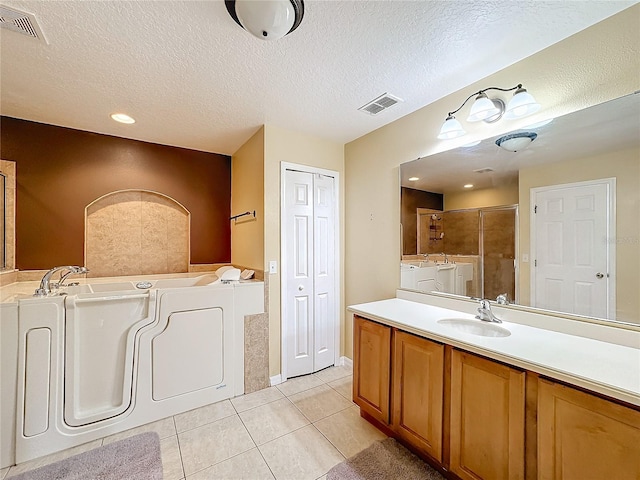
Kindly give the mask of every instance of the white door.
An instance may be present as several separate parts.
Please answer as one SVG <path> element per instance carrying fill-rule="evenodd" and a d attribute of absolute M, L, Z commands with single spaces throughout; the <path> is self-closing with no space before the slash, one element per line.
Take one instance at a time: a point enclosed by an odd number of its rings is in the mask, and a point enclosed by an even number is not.
<path fill-rule="evenodd" d="M 615 183 L 610 179 L 545 187 L 532 189 L 532 203 L 534 207 L 532 218 L 532 306 L 558 311 L 611 319 L 615 318 L 615 278 L 613 270 L 615 263 L 613 247 L 608 239 L 615 237 L 615 223 L 612 216 L 611 200 L 614 196 Z"/>
<path fill-rule="evenodd" d="M 283 323 L 286 376 L 291 377 L 311 373 L 335 364 L 335 331 L 337 323 L 335 289 L 335 204 L 334 179 L 329 176 L 286 169 L 282 220 L 284 224 L 283 253 L 283 271 L 285 287 L 283 291 Z"/>

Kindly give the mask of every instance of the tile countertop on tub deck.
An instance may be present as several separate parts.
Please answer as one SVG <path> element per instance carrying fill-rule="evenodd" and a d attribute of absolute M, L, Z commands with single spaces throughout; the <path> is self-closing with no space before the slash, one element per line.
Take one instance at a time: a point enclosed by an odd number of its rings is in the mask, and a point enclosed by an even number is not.
<path fill-rule="evenodd" d="M 460 331 L 436 322 L 446 318 L 475 319 L 472 314 L 398 298 L 349 306 L 347 311 L 393 327 L 527 370 L 612 397 L 640 407 L 640 349 L 510 322 L 504 321 L 500 326 L 509 330 L 512 335 L 505 337 L 486 337 Z"/>

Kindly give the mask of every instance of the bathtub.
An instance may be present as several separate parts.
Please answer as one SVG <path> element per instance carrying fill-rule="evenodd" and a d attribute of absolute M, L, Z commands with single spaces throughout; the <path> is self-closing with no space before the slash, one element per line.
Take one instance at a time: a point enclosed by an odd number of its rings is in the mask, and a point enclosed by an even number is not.
<path fill-rule="evenodd" d="M 7 455 L 19 463 L 244 393 L 244 316 L 264 312 L 264 290 L 262 282 L 255 281 L 221 284 L 214 274 L 177 278 L 142 277 L 107 279 L 66 288 L 61 294 L 42 298 L 17 295 L 17 335 L 15 433 L 15 457 L 3 451 L 3 467 L 7 462 Z M 3 431 L 7 413 L 3 402 Z"/>

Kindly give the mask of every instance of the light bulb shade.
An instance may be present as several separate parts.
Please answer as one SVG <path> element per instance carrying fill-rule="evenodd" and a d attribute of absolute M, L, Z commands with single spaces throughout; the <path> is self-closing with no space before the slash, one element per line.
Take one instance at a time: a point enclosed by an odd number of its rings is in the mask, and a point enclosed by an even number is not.
<path fill-rule="evenodd" d="M 281 38 L 290 33 L 300 25 L 304 12 L 303 0 L 224 0 L 227 10 L 236 23 L 256 37 L 265 40 L 275 40 Z"/>
<path fill-rule="evenodd" d="M 507 105 L 504 117 L 507 119 L 515 119 L 530 115 L 538 111 L 542 107 L 535 100 L 532 95 L 527 92 L 524 88 L 519 88 L 514 94 L 514 95 Z"/>
<path fill-rule="evenodd" d="M 437 138 L 442 140 L 456 138 L 465 135 L 466 133 L 461 124 L 453 115 L 449 115 L 443 124 Z"/>
<path fill-rule="evenodd" d="M 485 93 L 480 93 L 476 98 L 471 108 L 467 121 L 471 122 L 475 122 L 484 120 L 502 113 L 500 108 L 497 107 L 492 100 L 487 97 Z"/>
<path fill-rule="evenodd" d="M 505 150 L 512 152 L 516 152 L 528 147 L 537 137 L 537 134 L 533 132 L 517 132 L 519 133 L 509 134 L 499 138 L 495 141 L 496 145 L 497 145 Z"/>

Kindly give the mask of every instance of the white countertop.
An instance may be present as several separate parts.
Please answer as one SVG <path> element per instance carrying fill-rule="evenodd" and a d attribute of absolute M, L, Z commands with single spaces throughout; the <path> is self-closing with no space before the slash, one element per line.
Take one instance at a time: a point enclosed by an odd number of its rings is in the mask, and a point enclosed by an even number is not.
<path fill-rule="evenodd" d="M 632 404 L 640 406 L 640 349 L 533 327 L 516 323 L 505 322 L 499 325 L 512 333 L 507 337 L 486 337 L 460 331 L 436 322 L 441 319 L 448 318 L 474 319 L 474 315 L 397 298 L 350 306 L 349 311 L 394 327 L 500 361 L 597 392 Z"/>

